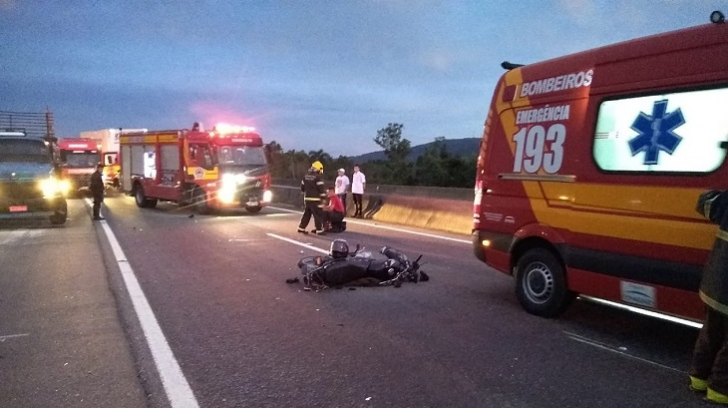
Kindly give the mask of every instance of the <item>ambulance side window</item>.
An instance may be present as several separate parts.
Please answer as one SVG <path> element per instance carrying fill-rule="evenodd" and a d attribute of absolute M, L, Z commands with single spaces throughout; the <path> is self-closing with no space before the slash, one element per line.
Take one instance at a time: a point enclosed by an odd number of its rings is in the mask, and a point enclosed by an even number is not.
<path fill-rule="evenodd" d="M 600 170 L 611 172 L 677 172 L 708 173 L 716 170 L 723 164 L 727 151 L 720 144 L 728 140 L 728 116 L 723 112 L 728 104 L 728 88 L 669 93 L 603 101 L 599 108 L 593 147 L 593 157 Z"/>

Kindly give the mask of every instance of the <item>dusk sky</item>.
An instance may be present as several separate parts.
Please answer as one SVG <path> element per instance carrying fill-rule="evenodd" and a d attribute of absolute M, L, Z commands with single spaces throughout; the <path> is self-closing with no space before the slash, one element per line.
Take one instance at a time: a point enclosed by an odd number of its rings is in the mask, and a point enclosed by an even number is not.
<path fill-rule="evenodd" d="M 146 1 L 77 0 L 0 0 L 0 111 L 42 112 L 47 108 L 53 112 L 58 137 L 77 137 L 81 131 L 109 128 L 148 128 L 152 130 L 189 128 L 195 120 L 209 127 L 219 121 L 255 127 L 267 143 L 274 139 L 286 150 L 324 150 L 333 155 L 356 155 L 381 149 L 373 141 L 377 131 L 391 122 L 404 124 L 403 136 L 417 146 L 441 136 L 451 139 L 481 137 L 484 119 L 496 81 L 503 72 L 500 62 L 531 63 L 628 39 L 708 23 L 710 11 L 719 9 L 728 15 L 728 0 L 603 0 L 424 1 L 410 0 L 301 0 L 259 1 L 150 0 Z"/>

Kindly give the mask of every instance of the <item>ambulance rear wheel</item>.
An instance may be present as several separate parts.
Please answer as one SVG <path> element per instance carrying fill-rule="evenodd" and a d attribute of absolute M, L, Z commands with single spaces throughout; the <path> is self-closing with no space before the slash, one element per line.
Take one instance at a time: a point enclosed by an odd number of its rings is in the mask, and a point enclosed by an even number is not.
<path fill-rule="evenodd" d="M 534 248 L 525 252 L 518 260 L 516 270 L 516 295 L 523 308 L 529 313 L 543 317 L 556 317 L 565 310 L 575 298 L 575 293 L 568 291 L 565 273 L 562 264 L 552 252 L 543 248 Z"/>

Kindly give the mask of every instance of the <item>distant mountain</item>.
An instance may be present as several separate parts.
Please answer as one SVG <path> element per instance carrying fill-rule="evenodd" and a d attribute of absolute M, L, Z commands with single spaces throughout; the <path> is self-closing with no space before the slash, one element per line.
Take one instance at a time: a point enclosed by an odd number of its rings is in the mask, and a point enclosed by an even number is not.
<path fill-rule="evenodd" d="M 464 138 L 462 139 L 446 139 L 443 141 L 448 152 L 455 156 L 477 156 L 481 138 Z M 365 163 L 369 161 L 385 160 L 386 156 L 383 150 L 381 151 L 372 152 L 348 158 L 355 163 Z M 408 161 L 413 161 L 425 153 L 427 148 L 436 143 L 435 141 L 428 143 L 411 147 L 410 153 L 407 158 Z"/>

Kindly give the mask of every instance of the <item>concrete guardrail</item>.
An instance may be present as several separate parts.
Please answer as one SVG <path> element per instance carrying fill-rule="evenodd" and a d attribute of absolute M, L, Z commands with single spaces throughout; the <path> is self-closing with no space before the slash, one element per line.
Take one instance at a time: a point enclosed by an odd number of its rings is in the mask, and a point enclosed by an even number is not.
<path fill-rule="evenodd" d="M 444 231 L 469 235 L 472 229 L 473 189 L 429 187 L 397 186 L 375 186 L 367 185 L 363 198 L 364 218 L 383 222 Z M 276 180 L 272 187 L 274 198 L 274 202 L 287 204 L 303 210 L 303 196 L 300 190 L 300 181 Z M 347 196 L 347 216 L 351 216 L 355 210 L 351 192 Z"/>

